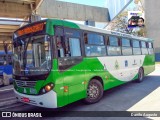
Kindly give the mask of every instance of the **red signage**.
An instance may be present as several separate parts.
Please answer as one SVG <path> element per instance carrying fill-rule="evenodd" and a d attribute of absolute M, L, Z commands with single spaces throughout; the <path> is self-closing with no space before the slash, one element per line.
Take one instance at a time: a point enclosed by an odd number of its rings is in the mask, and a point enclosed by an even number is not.
<path fill-rule="evenodd" d="M 46 23 L 42 22 L 44 23 L 39 23 L 32 26 L 29 26 L 23 29 L 17 31 L 19 37 L 20 36 L 27 34 L 34 33 L 40 31 L 42 31 L 44 28 L 44 24 Z"/>

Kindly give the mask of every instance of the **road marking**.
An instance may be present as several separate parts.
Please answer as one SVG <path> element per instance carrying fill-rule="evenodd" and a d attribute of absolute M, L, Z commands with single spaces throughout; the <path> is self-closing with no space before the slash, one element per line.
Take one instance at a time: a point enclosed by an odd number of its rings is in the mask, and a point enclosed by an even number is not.
<path fill-rule="evenodd" d="M 0 92 L 9 91 L 14 89 L 12 88 L 8 89 L 0 90 Z"/>
<path fill-rule="evenodd" d="M 4 107 L 0 108 L 0 111 L 5 110 L 11 108 L 22 106 L 26 105 L 23 103 L 18 103 L 16 104 L 11 105 Z"/>
<path fill-rule="evenodd" d="M 2 102 L 1 100 L 0 104 L 0 108 L 6 106 L 11 105 L 17 103 L 17 99 L 11 99 L 13 100 L 4 101 Z"/>
<path fill-rule="evenodd" d="M 12 100 L 10 99 L 15 99 L 17 97 L 8 97 L 10 98 L 0 99 L 0 103 L 2 101 Z"/>

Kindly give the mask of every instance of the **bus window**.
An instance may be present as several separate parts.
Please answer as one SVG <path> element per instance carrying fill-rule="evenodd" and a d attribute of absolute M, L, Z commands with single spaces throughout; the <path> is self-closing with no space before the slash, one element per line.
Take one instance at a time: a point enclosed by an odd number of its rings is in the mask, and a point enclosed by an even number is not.
<path fill-rule="evenodd" d="M 55 34 L 61 36 L 63 36 L 63 28 L 59 27 L 56 27 Z"/>
<path fill-rule="evenodd" d="M 57 47 L 56 45 L 57 49 L 58 57 L 64 57 L 64 49 L 62 45 L 62 41 L 63 37 L 59 36 L 57 37 L 56 38 L 56 43 Z"/>
<path fill-rule="evenodd" d="M 67 57 L 71 56 L 69 57 L 74 57 L 81 56 L 81 53 L 80 40 L 79 38 L 66 38 L 64 42 L 63 39 L 63 37 L 60 37 L 60 36 L 56 38 L 56 42 L 57 46 L 58 57 Z"/>
<path fill-rule="evenodd" d="M 153 44 L 154 43 L 148 42 L 148 52 L 149 54 L 153 54 L 154 53 Z"/>
<path fill-rule="evenodd" d="M 141 42 L 141 46 L 142 54 L 144 55 L 148 54 L 147 46 L 146 42 L 142 41 Z"/>
<path fill-rule="evenodd" d="M 133 50 L 133 54 L 136 55 L 141 55 L 140 42 L 137 40 L 133 40 L 132 42 Z"/>
<path fill-rule="evenodd" d="M 102 45 L 104 45 L 104 39 L 102 35 L 100 35 L 93 33 L 89 33 L 87 37 L 88 37 L 88 44 Z"/>
<path fill-rule="evenodd" d="M 80 42 L 80 39 L 76 38 L 69 38 L 69 44 L 70 52 L 71 56 L 75 56 L 73 57 L 77 56 L 81 56 Z"/>
<path fill-rule="evenodd" d="M 73 37 L 76 38 L 74 37 L 79 38 L 81 37 L 81 35 L 80 33 L 82 33 L 78 30 L 68 28 L 64 28 L 64 35 L 67 37 Z"/>
<path fill-rule="evenodd" d="M 113 36 L 110 36 L 109 39 L 109 45 L 112 46 L 118 46 L 118 38 Z"/>
<path fill-rule="evenodd" d="M 113 36 L 109 36 L 109 45 L 107 47 L 108 55 L 112 56 L 121 55 L 121 50 L 120 43 L 118 38 Z"/>
<path fill-rule="evenodd" d="M 104 39 L 103 35 L 101 35 L 94 33 L 84 33 L 84 38 L 85 48 L 85 52 L 86 56 L 105 56 L 106 54 L 106 48 L 104 43 Z"/>
<path fill-rule="evenodd" d="M 129 39 L 123 38 L 122 39 L 122 54 L 125 55 L 132 55 L 132 49 L 131 44 Z"/>
<path fill-rule="evenodd" d="M 122 38 L 122 46 L 125 47 L 131 47 L 130 40 L 125 38 Z"/>
<path fill-rule="evenodd" d="M 149 48 L 153 48 L 153 47 L 152 43 L 149 42 L 148 44 Z"/>
<path fill-rule="evenodd" d="M 140 44 L 138 40 L 133 40 L 133 47 L 136 48 L 140 48 Z"/>

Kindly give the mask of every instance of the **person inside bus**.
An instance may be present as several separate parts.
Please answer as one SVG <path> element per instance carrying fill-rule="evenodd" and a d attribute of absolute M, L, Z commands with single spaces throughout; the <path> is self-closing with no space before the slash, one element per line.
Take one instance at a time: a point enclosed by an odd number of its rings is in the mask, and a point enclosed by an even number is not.
<path fill-rule="evenodd" d="M 141 16 L 138 20 L 138 26 L 140 27 L 144 27 L 144 20 Z"/>
<path fill-rule="evenodd" d="M 59 35 L 56 39 L 57 50 L 58 52 L 58 57 L 64 57 L 64 51 L 62 45 L 62 43 L 61 39 L 62 39 Z"/>

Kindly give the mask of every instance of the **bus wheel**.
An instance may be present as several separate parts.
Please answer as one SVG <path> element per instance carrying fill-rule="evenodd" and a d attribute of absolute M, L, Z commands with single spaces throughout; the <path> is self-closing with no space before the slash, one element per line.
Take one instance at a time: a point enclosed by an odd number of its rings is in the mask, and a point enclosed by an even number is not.
<path fill-rule="evenodd" d="M 102 97 L 103 95 L 103 87 L 101 82 L 95 79 L 93 79 L 89 82 L 87 90 L 87 96 L 84 100 L 85 103 L 90 104 L 98 102 Z"/>
<path fill-rule="evenodd" d="M 144 73 L 143 69 L 141 68 L 140 68 L 138 73 L 138 77 L 137 82 L 139 83 L 143 81 Z"/>

